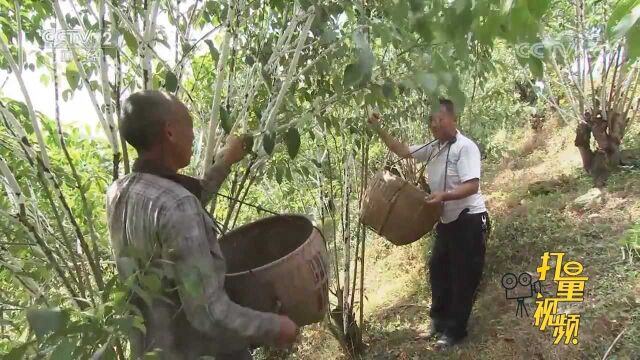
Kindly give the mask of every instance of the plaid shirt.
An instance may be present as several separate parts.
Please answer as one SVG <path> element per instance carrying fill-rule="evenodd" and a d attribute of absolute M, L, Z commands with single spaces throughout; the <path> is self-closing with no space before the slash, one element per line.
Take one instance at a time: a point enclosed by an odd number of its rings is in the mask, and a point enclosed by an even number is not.
<path fill-rule="evenodd" d="M 148 173 L 134 172 L 114 182 L 108 190 L 107 199 L 108 224 L 117 268 L 122 279 L 136 279 L 130 285 L 133 292 L 134 303 L 143 315 L 146 331 L 134 334 L 131 340 L 133 354 L 138 357 L 149 351 L 158 350 L 163 359 L 194 359 L 200 356 L 224 353 L 247 347 L 249 343 L 272 343 L 279 332 L 277 315 L 255 311 L 238 305 L 229 299 L 223 287 L 226 271 L 226 264 L 217 239 L 213 221 L 202 206 L 211 200 L 229 172 L 229 168 L 217 161 L 200 181 L 202 193 L 199 199 L 184 187 L 172 180 Z"/>

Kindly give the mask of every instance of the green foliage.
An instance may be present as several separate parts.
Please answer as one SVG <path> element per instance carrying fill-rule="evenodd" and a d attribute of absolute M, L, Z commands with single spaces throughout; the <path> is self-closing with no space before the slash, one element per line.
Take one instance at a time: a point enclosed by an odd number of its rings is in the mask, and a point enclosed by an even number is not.
<path fill-rule="evenodd" d="M 299 131 L 295 128 L 289 128 L 284 135 L 285 141 L 287 148 L 288 153 L 292 159 L 296 159 L 295 158 L 298 153 L 300 149 L 301 141 Z"/>
<path fill-rule="evenodd" d="M 632 27 L 639 16 L 634 15 L 634 9 L 638 6 L 640 6 L 640 2 L 636 0 L 621 0 L 616 3 L 610 16 L 607 23 L 607 28 L 610 36 L 616 36 L 621 37 Z"/>
<path fill-rule="evenodd" d="M 124 39 L 126 44 L 130 51 L 134 53 L 137 51 L 138 47 L 138 42 L 134 35 L 127 31 L 124 31 L 123 34 Z"/>
<path fill-rule="evenodd" d="M 80 79 L 79 71 L 78 70 L 75 63 L 74 62 L 70 62 L 67 66 L 65 72 L 66 77 L 69 85 L 72 90 L 73 90 L 77 89 Z"/>
<path fill-rule="evenodd" d="M 357 84 L 361 81 L 363 74 L 358 64 L 348 64 L 345 68 L 343 78 L 343 87 L 351 87 Z"/>
<path fill-rule="evenodd" d="M 618 242 L 620 245 L 627 246 L 637 251 L 640 251 L 640 222 L 636 222 L 631 228 L 626 231 L 624 235 L 620 238 Z"/>
<path fill-rule="evenodd" d="M 220 120 L 221 126 L 227 135 L 228 134 L 229 134 L 234 124 L 234 119 L 231 118 L 231 116 L 225 107 L 221 106 L 219 107 L 220 115 Z"/>
<path fill-rule="evenodd" d="M 232 45 L 222 73 L 216 71 L 222 56 L 222 32 L 215 32 L 197 43 L 181 38 L 225 23 L 228 9 L 225 2 L 202 1 L 186 12 L 182 3 L 180 20 L 169 17 L 170 24 L 180 32 L 177 46 L 166 30 L 159 27 L 154 35 L 157 47 L 177 47 L 177 59 L 152 59 L 152 87 L 178 93 L 192 112 L 197 140 L 191 172 L 199 168 L 206 152 L 211 111 L 218 111 L 222 132 L 249 132 L 255 140 L 254 159 L 242 162 L 221 191 L 276 211 L 305 213 L 318 222 L 333 223 L 329 240 L 348 222 L 353 226 L 343 238 L 354 243 L 362 173 L 369 177 L 390 156 L 364 124 L 369 106 L 382 112 L 385 127 L 408 143 L 423 143 L 429 136 L 425 121 L 440 97 L 451 97 L 460 115 L 461 129 L 479 143 L 491 158 L 499 158 L 510 150 L 512 131 L 525 125 L 536 104 L 523 103 L 516 96 L 513 82 L 543 79 L 546 65 L 538 58 L 515 58 L 513 48 L 520 42 L 538 42 L 546 15 L 564 5 L 548 1 L 379 1 L 375 2 L 252 1 L 232 21 Z M 139 316 L 129 315 L 128 290 L 117 279 L 109 245 L 104 204 L 106 187 L 112 181 L 113 157 L 108 142 L 81 128 L 63 125 L 64 149 L 58 138 L 56 122 L 38 113 L 53 176 L 70 208 L 67 215 L 51 186 L 46 186 L 33 160 L 27 158 L 14 129 L 0 116 L 0 153 L 27 196 L 26 218 L 52 249 L 52 257 L 47 257 L 47 248 L 28 244 L 0 247 L 0 285 L 19 305 L 32 310 L 9 315 L 11 339 L 0 339 L 0 348 L 15 358 L 90 358 L 95 352 L 116 358 L 117 344 L 131 329 L 143 327 Z M 18 15 L 14 2 L 0 0 L 0 25 L 12 56 L 18 60 L 16 15 L 29 42 L 44 44 L 39 31 L 54 18 L 50 2 L 24 1 Z M 138 34 L 123 21 L 109 18 L 107 27 L 121 35 L 122 47 L 107 48 L 110 86 L 114 89 L 115 58 L 122 62 L 120 93 L 139 91 L 141 80 Z M 63 100 L 69 99 L 76 90 L 92 91 L 102 104 L 101 68 L 90 61 L 81 61 L 91 88 L 84 88 L 76 63 L 60 64 L 69 87 L 61 89 Z M 290 66 L 305 17 L 288 38 L 282 38 L 301 6 L 315 11 L 309 37 L 303 44 L 289 89 L 283 90 L 280 107 L 273 110 Z M 259 211 L 219 197 L 214 215 L 232 228 L 265 215 Z M 9 216 L 20 211 L 7 197 L 0 197 L 1 242 L 29 238 L 29 230 Z M 637 25 L 619 3 L 608 26 L 626 34 L 631 56 L 637 55 Z M 3 104 L 26 131 L 29 144 L 38 144 L 25 103 L 2 99 Z M 75 2 L 78 13 L 64 14 L 70 26 L 97 32 L 100 23 L 82 2 Z M 159 274 L 141 274 L 127 283 L 148 302 L 161 286 Z M 87 255 L 100 260 L 102 276 L 113 284 L 99 290 L 95 276 L 86 267 Z M 24 53 L 26 69 L 32 63 L 39 71 L 51 65 L 48 52 Z M 51 269 L 60 264 L 79 299 L 71 299 L 62 278 Z M 77 238 L 96 239 L 89 254 L 77 252 Z M 131 20 L 145 18 L 140 6 L 121 8 Z M 216 79 L 224 80 L 219 103 L 212 107 Z M 341 255 L 344 244 L 330 244 L 330 249 Z M 169 2 L 161 2 L 160 13 L 169 14 Z M 351 172 L 343 173 L 348 159 L 353 159 Z M 7 70 L 7 61 L 0 56 L 0 69 Z M 351 219 L 340 214 L 348 206 Z M 91 52 L 78 48 L 82 59 Z M 274 123 L 265 124 L 268 111 Z M 369 166 L 364 165 L 364 154 L 369 155 Z M 257 164 L 251 171 L 246 171 L 247 164 Z"/>
<path fill-rule="evenodd" d="M 173 72 L 169 71 L 168 70 L 165 76 L 165 81 L 164 88 L 170 92 L 175 92 L 177 88 L 178 82 L 178 80 L 176 76 Z"/>
<path fill-rule="evenodd" d="M 207 45 L 209 49 L 209 51 L 213 61 L 217 63 L 218 59 L 219 61 L 219 56 L 220 56 L 218 51 L 211 40 L 209 39 L 208 39 L 204 41 Z"/>
<path fill-rule="evenodd" d="M 265 151 L 268 155 L 272 155 L 275 145 L 275 139 L 276 135 L 273 133 L 267 132 L 269 133 L 264 134 L 263 139 L 263 147 Z"/>
<path fill-rule="evenodd" d="M 637 59 L 640 55 L 640 23 L 638 20 L 640 17 L 640 1 L 636 0 L 623 0 L 618 2 L 614 8 L 607 24 L 607 30 L 610 37 L 614 39 L 626 38 L 626 43 L 629 51 L 629 55 L 632 60 Z"/>
<path fill-rule="evenodd" d="M 68 314 L 58 309 L 32 309 L 27 311 L 27 317 L 30 327 L 37 337 L 42 338 L 51 333 L 57 332 L 65 327 L 68 322 Z"/>

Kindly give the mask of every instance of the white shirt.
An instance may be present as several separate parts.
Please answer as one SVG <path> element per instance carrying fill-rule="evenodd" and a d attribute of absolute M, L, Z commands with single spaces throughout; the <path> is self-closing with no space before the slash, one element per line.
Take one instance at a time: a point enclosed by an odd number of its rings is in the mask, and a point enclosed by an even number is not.
<path fill-rule="evenodd" d="M 448 192 L 465 182 L 474 179 L 480 179 L 481 169 L 481 158 L 479 149 L 474 142 L 457 131 L 455 142 L 450 144 L 437 142 L 427 145 L 413 145 L 409 147 L 411 156 L 417 160 L 428 164 L 426 171 L 429 184 L 432 192 L 441 191 Z M 462 199 L 444 202 L 444 207 L 440 222 L 449 223 L 457 219 L 461 211 L 468 207 L 470 214 L 481 213 L 486 211 L 484 198 L 479 189 L 477 193 Z M 445 161 L 446 163 L 446 188 L 445 185 Z"/>

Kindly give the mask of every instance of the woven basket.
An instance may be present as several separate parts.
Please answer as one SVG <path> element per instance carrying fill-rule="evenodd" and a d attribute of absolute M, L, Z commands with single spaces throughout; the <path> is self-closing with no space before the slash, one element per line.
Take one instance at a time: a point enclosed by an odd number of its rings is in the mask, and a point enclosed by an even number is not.
<path fill-rule="evenodd" d="M 433 229 L 441 215 L 441 206 L 437 204 L 427 204 L 425 198 L 428 194 L 401 178 L 387 171 L 379 171 L 372 180 L 364 196 L 360 216 L 360 221 L 395 245 L 405 245 L 416 241 Z"/>
<path fill-rule="evenodd" d="M 224 235 L 220 240 L 220 246 L 228 265 L 225 287 L 231 300 L 243 306 L 265 312 L 277 312 L 288 315 L 297 325 L 302 326 L 322 321 L 327 311 L 328 301 L 328 287 L 329 265 L 325 242 L 319 230 L 306 218 L 298 215 L 279 215 L 265 218 L 242 226 Z"/>

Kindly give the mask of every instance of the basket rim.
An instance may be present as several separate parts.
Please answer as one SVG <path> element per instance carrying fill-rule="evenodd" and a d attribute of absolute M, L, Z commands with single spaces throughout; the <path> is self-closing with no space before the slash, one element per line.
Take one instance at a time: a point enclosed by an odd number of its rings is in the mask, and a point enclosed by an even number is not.
<path fill-rule="evenodd" d="M 235 229 L 230 232 L 236 231 L 253 224 L 275 218 L 280 218 L 284 217 L 291 218 L 297 218 L 306 220 L 311 225 L 312 229 L 308 238 L 292 251 L 286 255 L 276 260 L 255 268 L 238 272 L 225 274 L 226 277 L 235 277 L 253 273 L 263 270 L 268 267 L 272 267 L 292 257 L 302 251 L 301 249 L 317 234 L 321 235 L 317 227 L 313 223 L 313 222 L 303 215 L 295 214 L 281 214 L 279 215 L 274 215 L 266 217 L 256 221 L 245 224 L 236 229 Z M 219 240 L 219 241 L 225 237 L 223 235 Z M 226 264 L 226 257 L 225 262 Z"/>

